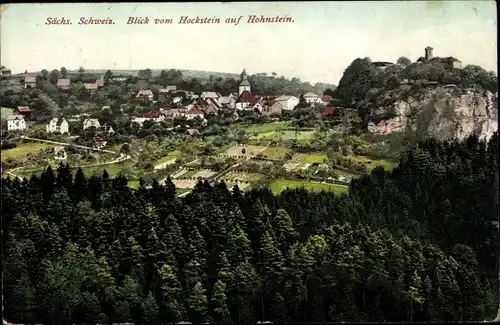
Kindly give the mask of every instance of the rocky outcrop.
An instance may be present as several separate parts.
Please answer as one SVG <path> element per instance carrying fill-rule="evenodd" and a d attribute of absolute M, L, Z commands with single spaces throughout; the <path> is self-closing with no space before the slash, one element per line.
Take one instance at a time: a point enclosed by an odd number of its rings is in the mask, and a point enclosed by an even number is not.
<path fill-rule="evenodd" d="M 455 87 L 438 86 L 431 88 L 425 88 L 413 94 L 407 91 L 396 90 L 377 97 L 371 105 L 371 109 L 366 117 L 369 132 L 383 134 L 409 131 L 413 132 L 419 137 L 431 136 L 440 139 L 463 139 L 471 134 L 476 134 L 483 139 L 489 139 L 498 129 L 498 93 L 494 94 L 489 91 L 481 91 L 470 89 L 461 90 Z"/>

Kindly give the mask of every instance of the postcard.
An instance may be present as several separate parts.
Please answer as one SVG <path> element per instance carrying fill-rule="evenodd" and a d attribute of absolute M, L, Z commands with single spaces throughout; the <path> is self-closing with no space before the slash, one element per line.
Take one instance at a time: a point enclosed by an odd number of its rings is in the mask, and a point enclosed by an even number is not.
<path fill-rule="evenodd" d="M 498 135 L 497 19 L 494 1 L 300 1 L 275 2 L 10 3 L 0 5 L 0 149 L 2 237 L 2 308 L 4 324 L 242 323 L 329 322 L 443 322 L 500 320 L 499 298 Z"/>

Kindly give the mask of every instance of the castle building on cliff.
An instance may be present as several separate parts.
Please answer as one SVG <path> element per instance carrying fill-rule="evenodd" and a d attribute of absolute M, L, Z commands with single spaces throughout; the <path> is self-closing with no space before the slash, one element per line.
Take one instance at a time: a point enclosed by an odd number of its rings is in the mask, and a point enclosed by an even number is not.
<path fill-rule="evenodd" d="M 453 57 L 433 57 L 433 48 L 429 46 L 428 45 L 425 49 L 425 56 L 418 59 L 417 62 L 422 63 L 440 63 L 444 64 L 450 69 L 461 69 L 462 67 L 462 62 L 459 60 Z"/>

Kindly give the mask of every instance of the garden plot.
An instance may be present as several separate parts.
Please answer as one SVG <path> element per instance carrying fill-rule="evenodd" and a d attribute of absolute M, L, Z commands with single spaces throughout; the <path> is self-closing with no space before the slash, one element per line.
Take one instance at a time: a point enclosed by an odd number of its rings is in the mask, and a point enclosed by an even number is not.
<path fill-rule="evenodd" d="M 216 174 L 216 172 L 206 169 L 199 171 L 195 174 L 192 176 L 195 178 L 200 178 L 205 179 L 210 177 Z"/>
<path fill-rule="evenodd" d="M 266 148 L 262 146 L 246 145 L 244 146 L 233 146 L 226 151 L 224 155 L 227 156 L 237 158 L 250 158 L 255 155 L 256 155 Z"/>
<path fill-rule="evenodd" d="M 193 189 L 197 183 L 197 181 L 195 180 L 177 179 L 173 179 L 172 181 L 176 188 L 183 189 Z"/>
<path fill-rule="evenodd" d="M 228 182 L 224 181 L 228 189 L 232 189 L 236 184 L 240 190 L 243 190 L 247 188 L 251 185 L 250 183 L 240 182 Z"/>
<path fill-rule="evenodd" d="M 179 178 L 183 175 L 187 173 L 188 171 L 187 169 L 183 169 L 181 170 L 172 176 L 172 178 Z"/>
<path fill-rule="evenodd" d="M 225 181 L 234 182 L 238 182 L 238 185 L 240 182 L 247 183 L 251 183 L 259 180 L 265 177 L 261 174 L 256 173 L 236 172 L 230 172 L 225 175 L 221 178 Z"/>

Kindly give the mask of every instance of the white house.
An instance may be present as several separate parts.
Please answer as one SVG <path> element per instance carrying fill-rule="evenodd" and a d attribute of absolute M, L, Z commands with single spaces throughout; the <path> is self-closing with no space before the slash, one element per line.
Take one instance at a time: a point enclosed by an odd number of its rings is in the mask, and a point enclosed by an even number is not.
<path fill-rule="evenodd" d="M 316 94 L 312 92 L 309 92 L 303 95 L 305 102 L 311 104 L 322 103 L 321 97 Z"/>
<path fill-rule="evenodd" d="M 206 99 L 213 99 L 217 100 L 222 96 L 219 93 L 211 91 L 203 91 L 200 96 L 200 98 L 205 100 Z"/>
<path fill-rule="evenodd" d="M 139 90 L 139 91 L 136 96 L 136 98 L 147 98 L 149 100 L 153 100 L 154 96 L 152 90 Z"/>
<path fill-rule="evenodd" d="M 91 127 L 95 127 L 97 130 L 100 126 L 100 124 L 98 120 L 99 119 L 85 119 L 83 122 L 83 128 L 84 130 Z"/>
<path fill-rule="evenodd" d="M 283 95 L 276 98 L 275 101 L 280 103 L 282 105 L 282 109 L 285 110 L 293 110 L 294 108 L 300 101 L 297 97 L 293 96 L 287 96 Z"/>
<path fill-rule="evenodd" d="M 58 118 L 53 118 L 46 126 L 46 131 L 47 133 L 51 133 L 58 132 L 62 134 L 67 133 L 69 133 L 69 126 L 68 122 L 63 118 L 60 122 Z"/>
<path fill-rule="evenodd" d="M 145 114 L 140 114 L 132 116 L 131 116 L 130 120 L 137 123 L 141 125 L 147 120 L 151 120 L 155 122 L 160 122 L 165 120 L 165 115 L 160 111 L 155 111 Z"/>
<path fill-rule="evenodd" d="M 26 128 L 26 123 L 23 115 L 11 115 L 7 117 L 7 130 L 10 131 L 21 130 L 25 130 Z"/>
<path fill-rule="evenodd" d="M 54 159 L 57 160 L 66 160 L 67 158 L 67 153 L 64 147 L 60 146 L 56 147 L 54 147 Z"/>

